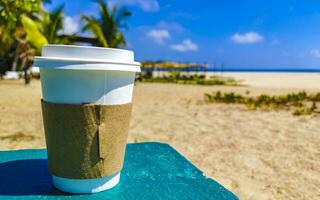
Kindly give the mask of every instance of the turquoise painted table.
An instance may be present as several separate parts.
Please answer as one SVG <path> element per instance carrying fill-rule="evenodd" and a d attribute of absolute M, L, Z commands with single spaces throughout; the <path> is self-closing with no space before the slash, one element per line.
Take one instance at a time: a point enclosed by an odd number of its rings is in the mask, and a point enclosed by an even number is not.
<path fill-rule="evenodd" d="M 121 182 L 114 188 L 107 191 L 90 195 L 73 195 L 61 192 L 54 188 L 51 183 L 51 178 L 47 170 L 47 161 L 46 150 L 29 150 L 7 151 L 0 151 L 0 199 L 73 199 L 108 200 L 115 199 L 119 200 L 140 199 L 138 200 L 171 199 L 180 200 L 184 199 L 201 200 L 205 199 L 228 200 L 233 200 L 238 199 L 235 195 L 213 180 L 205 177 L 203 173 L 167 144 L 153 143 L 139 143 L 137 144 L 128 144 L 126 154 L 124 166 L 121 176 Z"/>

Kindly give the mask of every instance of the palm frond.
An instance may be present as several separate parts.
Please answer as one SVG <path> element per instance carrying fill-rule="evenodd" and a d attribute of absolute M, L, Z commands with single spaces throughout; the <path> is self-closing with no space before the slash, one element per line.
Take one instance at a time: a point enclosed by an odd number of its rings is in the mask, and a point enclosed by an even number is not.
<path fill-rule="evenodd" d="M 82 16 L 82 20 L 86 22 L 82 29 L 82 32 L 89 31 L 94 34 L 95 38 L 97 38 L 99 46 L 112 47 L 117 47 L 126 44 L 124 35 L 119 31 L 119 28 L 126 28 L 126 24 L 125 22 L 131 14 L 126 8 L 119 8 L 115 6 L 110 9 L 105 1 L 101 0 L 95 0 L 99 7 L 99 18 L 92 17 Z"/>
<path fill-rule="evenodd" d="M 84 16 L 81 16 L 81 20 L 84 21 L 85 21 L 85 25 L 83 26 L 81 31 L 84 32 L 88 31 L 90 29 L 91 23 L 90 25 L 91 17 L 86 16 L 82 15 Z"/>
<path fill-rule="evenodd" d="M 125 46 L 126 44 L 126 42 L 123 34 L 121 33 L 117 33 L 113 41 L 112 46 L 113 47 Z"/>
<path fill-rule="evenodd" d="M 109 47 L 108 43 L 104 36 L 103 31 L 100 26 L 98 22 L 95 18 L 91 17 L 92 18 L 84 16 L 83 15 L 82 19 L 85 20 L 86 24 L 83 28 L 84 31 L 89 30 L 93 33 L 98 40 L 99 42 L 99 46 L 108 47 Z"/>
<path fill-rule="evenodd" d="M 63 29 L 63 14 L 64 4 L 62 4 L 62 5 L 58 7 L 49 14 L 50 18 L 51 28 L 49 28 L 48 42 L 53 43 L 57 42 L 54 40 L 57 39 L 58 33 L 58 31 Z"/>
<path fill-rule="evenodd" d="M 121 28 L 124 27 L 122 28 L 127 28 L 127 24 L 125 22 L 131 15 L 132 17 L 132 13 L 129 11 L 128 11 L 126 7 L 123 7 L 119 9 L 115 17 L 115 21 L 117 25 Z"/>
<path fill-rule="evenodd" d="M 25 31 L 27 35 L 26 39 L 28 43 L 32 46 L 38 51 L 39 53 L 43 45 L 47 44 L 48 42 L 46 38 L 40 31 L 35 21 L 34 21 L 30 18 L 24 15 L 21 16 L 21 21 L 23 25 Z"/>

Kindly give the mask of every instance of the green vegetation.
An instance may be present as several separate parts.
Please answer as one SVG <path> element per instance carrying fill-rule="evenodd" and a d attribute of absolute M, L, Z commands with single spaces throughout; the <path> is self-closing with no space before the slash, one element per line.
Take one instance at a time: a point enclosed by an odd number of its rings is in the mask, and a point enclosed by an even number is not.
<path fill-rule="evenodd" d="M 0 140 L 3 141 L 3 140 L 18 141 L 31 141 L 35 139 L 35 136 L 29 135 L 27 135 L 21 132 L 18 132 L 12 135 L 4 136 L 0 136 Z"/>
<path fill-rule="evenodd" d="M 2 0 L 0 3 L 0 67 L 1 65 L 0 72 L 4 73 L 7 70 L 22 70 L 27 64 L 27 59 L 31 57 L 36 53 L 35 48 L 37 47 L 32 48 L 33 45 L 38 43 L 36 41 L 29 42 L 33 37 L 27 36 L 27 32 L 32 32 L 35 26 L 33 22 L 39 19 L 38 15 L 41 11 L 41 0 L 19 0 L 15 1 L 9 0 Z M 43 38 L 39 38 L 39 43 L 42 42 L 46 43 Z M 35 34 L 38 34 L 37 29 Z"/>
<path fill-rule="evenodd" d="M 139 81 L 144 82 L 168 83 L 185 84 L 208 85 L 237 85 L 236 81 L 234 79 L 230 78 L 219 77 L 215 76 L 210 78 L 206 78 L 205 75 L 201 74 L 189 74 L 185 75 L 178 71 L 171 71 L 168 76 L 156 77 L 153 78 L 152 76 L 147 74 L 142 76 L 138 78 Z"/>
<path fill-rule="evenodd" d="M 248 90 L 245 96 L 238 94 L 233 93 L 235 92 L 223 93 L 219 91 L 218 92 L 214 92 L 210 94 L 206 93 L 205 98 L 206 102 L 213 103 L 223 103 L 242 104 L 246 105 L 248 109 L 252 110 L 259 109 L 289 109 L 294 108 L 293 115 L 309 115 L 313 114 L 317 112 L 317 102 L 320 102 L 320 93 L 314 94 L 308 94 L 303 91 L 301 92 L 278 96 L 271 96 L 263 94 L 255 97 L 248 96 L 250 92 Z M 311 102 L 311 106 L 309 105 Z"/>
<path fill-rule="evenodd" d="M 107 4 L 104 1 L 100 0 L 96 2 L 99 4 L 100 12 L 100 16 L 99 20 L 94 17 L 82 16 L 82 18 L 86 23 L 82 30 L 85 31 L 90 30 L 95 36 L 96 40 L 94 43 L 95 46 L 110 47 L 115 48 L 126 44 L 124 36 L 120 31 L 119 33 L 119 28 L 126 28 L 126 24 L 125 22 L 131 14 L 126 8 L 119 8 L 115 6 L 111 9 L 109 9 Z"/>
<path fill-rule="evenodd" d="M 141 63 L 141 67 L 146 69 L 149 68 L 153 68 L 170 69 L 187 69 L 191 67 L 195 67 L 199 69 L 204 69 L 208 67 L 209 66 L 205 64 L 193 63 L 181 63 L 177 62 L 163 61 L 145 61 Z"/>
<path fill-rule="evenodd" d="M 73 42 L 72 40 L 75 36 L 75 34 L 65 35 L 62 34 L 64 27 L 64 22 L 63 24 L 64 17 L 63 13 L 64 5 L 61 5 L 54 9 L 50 12 L 42 12 L 41 20 L 38 22 L 39 30 L 47 40 L 49 44 L 72 44 Z"/>
<path fill-rule="evenodd" d="M 47 0 L 0 0 L 0 75 L 8 71 L 24 71 L 24 76 L 29 76 L 29 69 L 32 63 L 33 57 L 40 54 L 42 46 L 46 44 L 72 44 L 76 42 L 83 42 L 91 44 L 95 46 L 110 47 L 116 48 L 126 44 L 124 36 L 119 30 L 126 27 L 125 21 L 132 14 L 127 10 L 116 6 L 109 8 L 104 0 L 96 0 L 95 3 L 99 4 L 100 12 L 98 18 L 87 16 L 82 16 L 82 19 L 85 23 L 82 28 L 82 32 L 89 32 L 93 33 L 93 37 L 89 37 L 83 36 L 78 33 L 69 34 L 67 35 L 63 33 L 64 27 L 64 15 L 63 13 L 64 5 L 59 6 L 50 12 L 46 11 L 43 7 L 43 4 L 51 2 Z M 30 77 L 25 77 L 26 83 L 30 81 Z"/>

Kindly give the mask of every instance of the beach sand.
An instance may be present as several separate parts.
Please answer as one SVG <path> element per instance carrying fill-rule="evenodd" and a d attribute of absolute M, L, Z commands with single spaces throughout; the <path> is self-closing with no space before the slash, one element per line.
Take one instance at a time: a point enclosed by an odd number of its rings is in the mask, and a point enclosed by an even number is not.
<path fill-rule="evenodd" d="M 267 87 L 258 86 L 242 87 L 178 85 L 171 84 L 139 83 L 135 87 L 133 114 L 128 142 L 141 142 L 154 141 L 168 143 L 203 171 L 205 175 L 216 180 L 236 194 L 242 199 L 320 199 L 320 115 L 294 117 L 290 111 L 248 111 L 244 106 L 221 104 L 207 104 L 203 101 L 204 93 L 220 90 L 244 93 L 249 90 L 253 96 L 261 93 L 272 94 L 282 94 L 294 91 L 301 91 L 301 85 L 305 82 L 301 80 L 298 88 L 280 87 L 274 85 Z M 41 90 L 39 80 L 34 80 L 30 86 L 23 85 L 22 81 L 0 81 L 0 149 L 45 148 L 40 104 Z M 305 87 L 307 92 L 320 92 L 320 88 Z"/>
<path fill-rule="evenodd" d="M 213 76 L 223 77 L 230 78 L 234 78 L 240 84 L 248 86 L 274 88 L 284 88 L 293 89 L 291 88 L 300 89 L 320 89 L 320 72 L 308 73 L 284 72 L 278 73 L 280 72 L 219 72 L 181 72 L 181 74 L 187 75 L 198 74 L 202 74 L 209 78 Z M 154 71 L 152 76 L 157 77 L 168 76 L 171 72 L 163 71 Z"/>

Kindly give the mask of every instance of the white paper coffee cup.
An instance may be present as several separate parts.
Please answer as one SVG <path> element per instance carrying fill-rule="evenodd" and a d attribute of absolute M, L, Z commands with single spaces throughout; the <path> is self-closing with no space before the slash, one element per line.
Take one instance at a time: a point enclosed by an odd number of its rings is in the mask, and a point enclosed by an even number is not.
<path fill-rule="evenodd" d="M 117 49 L 82 46 L 62 45 L 47 45 L 42 48 L 42 57 L 36 57 L 33 66 L 40 68 L 40 74 L 42 89 L 43 100 L 48 102 L 57 103 L 75 104 L 90 103 L 109 105 L 116 105 L 130 103 L 132 99 L 135 75 L 136 72 L 140 72 L 140 63 L 134 61 L 134 55 L 132 51 Z M 120 173 L 112 176 L 94 179 L 70 179 L 61 177 L 53 176 L 53 183 L 58 189 L 72 193 L 93 193 L 102 191 L 113 187 L 120 181 Z"/>

